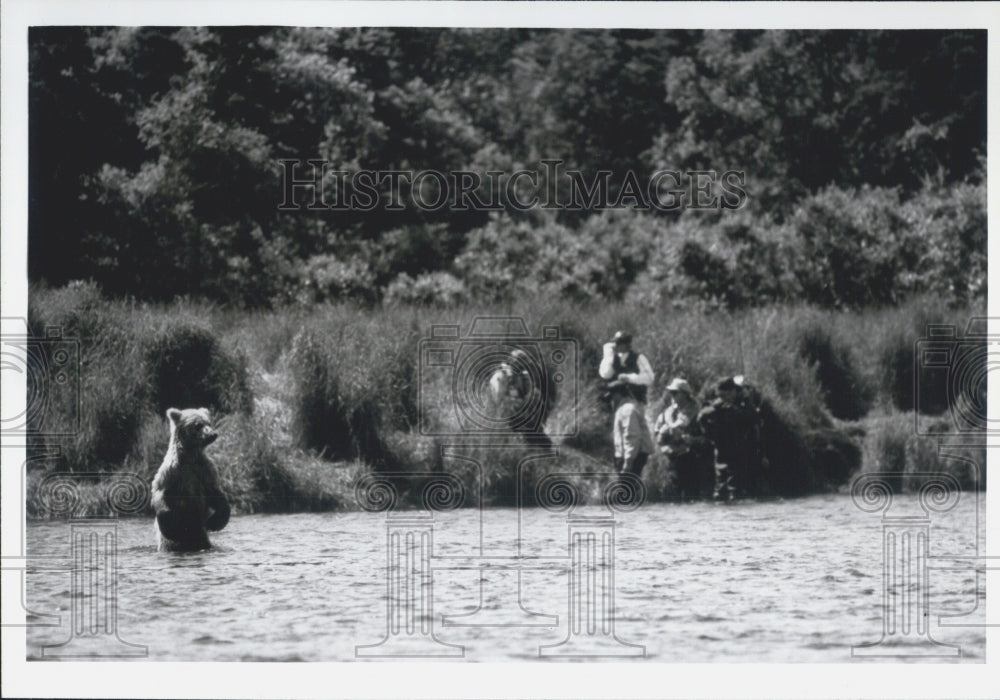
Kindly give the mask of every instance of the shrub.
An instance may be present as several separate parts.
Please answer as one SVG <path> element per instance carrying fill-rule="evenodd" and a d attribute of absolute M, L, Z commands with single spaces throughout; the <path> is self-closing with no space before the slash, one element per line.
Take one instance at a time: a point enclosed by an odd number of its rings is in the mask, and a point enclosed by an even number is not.
<path fill-rule="evenodd" d="M 384 300 L 388 304 L 434 305 L 449 306 L 455 305 L 465 297 L 467 293 L 462 282 L 449 273 L 445 272 L 423 273 L 414 279 L 405 273 L 400 274 L 387 287 Z"/>
<path fill-rule="evenodd" d="M 802 299 L 801 289 L 794 270 L 790 241 L 795 240 L 788 226 L 778 226 L 770 217 L 744 210 L 716 219 L 701 212 L 696 215 L 685 215 L 674 221 L 661 223 L 650 246 L 652 251 L 628 293 L 629 298 L 651 306 L 693 308 L 696 302 L 709 308 L 730 310 Z"/>
<path fill-rule="evenodd" d="M 952 427 L 950 422 L 926 418 L 915 418 L 912 412 L 891 414 L 871 421 L 863 445 L 862 473 L 892 473 L 890 483 L 896 493 L 916 489 L 932 474 L 945 473 L 953 475 L 963 489 L 985 489 L 986 473 L 986 451 L 984 438 L 972 442 L 951 433 Z"/>
<path fill-rule="evenodd" d="M 62 288 L 50 289 L 35 286 L 29 289 L 29 325 L 31 334 L 36 337 L 46 337 L 46 327 L 57 326 L 66 338 L 95 337 L 99 329 L 99 310 L 104 304 L 100 287 L 94 281 L 72 281 Z"/>
<path fill-rule="evenodd" d="M 872 389 L 855 365 L 854 359 L 848 346 L 836 340 L 826 327 L 818 321 L 806 326 L 799 331 L 798 352 L 814 369 L 823 394 L 824 403 L 834 417 L 847 420 L 857 420 L 866 414 L 871 406 L 873 395 Z"/>
<path fill-rule="evenodd" d="M 957 304 L 985 300 L 987 289 L 987 221 L 985 176 L 978 184 L 962 183 L 946 187 L 936 182 L 927 182 L 921 191 L 904 204 L 902 215 L 909 221 L 917 240 L 926 241 L 925 253 L 906 287 L 932 293 Z"/>
<path fill-rule="evenodd" d="M 923 249 L 906 240 L 907 226 L 905 220 L 897 213 L 900 207 L 898 193 L 894 190 L 866 187 L 859 190 L 845 190 L 830 187 L 805 199 L 796 212 L 794 219 L 799 238 L 796 244 L 798 254 L 797 267 L 802 286 L 809 300 L 827 307 L 852 308 L 890 303 L 898 300 L 897 283 L 901 268 L 911 267 L 920 256 Z"/>
<path fill-rule="evenodd" d="M 600 386 L 596 381 L 591 380 L 580 384 L 577 406 L 565 406 L 557 402 L 549 421 L 560 426 L 563 432 L 569 432 L 570 420 L 574 421 L 577 432 L 562 439 L 563 445 L 581 450 L 591 455 L 602 457 L 610 463 L 613 452 L 612 431 L 612 416 L 610 403 L 603 398 Z"/>
<path fill-rule="evenodd" d="M 288 363 L 293 385 L 293 438 L 300 447 L 316 450 L 325 456 L 338 459 L 358 458 L 377 465 L 386 465 L 395 461 L 382 436 L 389 429 L 407 429 L 416 424 L 416 346 L 414 333 L 400 332 L 398 324 L 384 318 L 374 320 L 363 314 L 353 314 L 343 309 L 331 309 L 327 318 L 314 318 L 314 327 L 302 330 L 293 341 Z"/>
<path fill-rule="evenodd" d="M 515 221 L 508 216 L 493 216 L 486 225 L 470 232 L 467 245 L 455 261 L 456 272 L 475 298 L 488 302 L 508 300 L 520 294 L 535 294 L 542 292 L 579 303 L 598 300 L 618 300 L 649 262 L 649 250 L 656 234 L 655 219 L 631 212 L 608 211 L 588 218 L 576 231 L 548 218 L 537 225 L 527 221 Z"/>
<path fill-rule="evenodd" d="M 63 290 L 36 290 L 30 301 L 30 324 L 34 327 L 60 326 L 67 337 L 79 340 L 80 362 L 79 393 L 72 396 L 80 405 L 50 406 L 44 417 L 47 432 L 66 432 L 77 427 L 73 443 L 63 446 L 62 467 L 78 471 L 114 469 L 144 453 L 142 445 L 147 421 L 159 422 L 167 408 L 209 407 L 221 413 L 248 412 L 253 408 L 246 360 L 240 355 L 226 351 L 214 333 L 204 323 L 188 320 L 189 311 L 176 307 L 168 314 L 161 314 L 151 307 L 99 300 L 90 287 L 73 285 Z M 78 413 L 79 425 L 74 422 Z"/>
<path fill-rule="evenodd" d="M 376 428 L 382 419 L 372 396 L 366 396 L 360 389 L 366 388 L 350 383 L 348 372 L 343 372 L 338 352 L 313 331 L 302 331 L 294 340 L 289 363 L 294 383 L 293 438 L 300 447 L 317 450 L 325 456 L 347 459 L 359 456 L 371 460 L 379 460 L 384 454 Z"/>
<path fill-rule="evenodd" d="M 66 392 L 52 392 L 60 400 L 48 402 L 36 428 L 45 433 L 71 433 L 74 437 L 70 444 L 60 443 L 59 468 L 80 471 L 106 470 L 120 464 L 133 448 L 148 396 L 139 338 L 119 303 L 101 302 L 99 293 L 92 284 L 74 284 L 58 290 L 33 289 L 29 301 L 29 326 L 34 334 L 44 337 L 48 328 L 58 327 L 66 339 L 76 340 L 80 371 Z M 46 447 L 44 438 L 36 446 L 44 451 Z"/>
<path fill-rule="evenodd" d="M 831 429 L 806 430 L 803 437 L 805 446 L 809 456 L 809 461 L 816 485 L 832 490 L 846 483 L 852 475 L 858 471 L 862 464 L 862 451 L 858 438 L 864 433 L 855 431 L 849 432 Z"/>
<path fill-rule="evenodd" d="M 310 257 L 302 267 L 300 278 L 300 300 L 305 303 L 314 302 L 352 300 L 364 303 L 370 303 L 376 301 L 378 297 L 374 276 L 366 262 L 357 258 L 342 260 L 333 255 L 326 254 Z"/>
<path fill-rule="evenodd" d="M 689 241 L 684 243 L 680 253 L 680 266 L 684 274 L 694 282 L 696 291 L 699 297 L 728 309 L 737 308 L 742 305 L 742 300 L 737 292 L 735 274 L 720 256 L 706 249 L 700 242 Z"/>
<path fill-rule="evenodd" d="M 112 469 L 124 462 L 133 452 L 139 439 L 140 429 L 148 416 L 146 388 L 133 377 L 123 376 L 124 372 L 113 372 L 109 367 L 104 377 L 89 376 L 85 384 L 87 395 L 82 404 L 81 428 L 74 445 L 67 455 L 70 470 L 84 471 Z"/>
<path fill-rule="evenodd" d="M 432 275 L 448 267 L 465 242 L 464 232 L 459 228 L 440 223 L 421 223 L 385 231 L 367 249 L 358 251 L 369 264 L 375 275 L 376 284 L 384 287 L 397 277 L 421 278 L 427 274 Z"/>
<path fill-rule="evenodd" d="M 148 342 L 145 348 L 145 360 L 152 392 L 152 403 L 160 414 L 170 407 L 205 407 L 225 413 L 252 411 L 252 402 L 246 358 L 241 355 L 225 351 L 214 333 L 204 325 L 183 321 L 176 323 L 168 322 Z"/>
<path fill-rule="evenodd" d="M 532 227 L 526 222 L 514 222 L 506 216 L 492 216 L 487 224 L 468 233 L 466 248 L 455 258 L 455 268 L 459 278 L 463 281 L 473 297 L 487 303 L 511 299 L 516 293 L 528 291 L 523 285 L 530 283 L 529 271 L 536 238 Z"/>
<path fill-rule="evenodd" d="M 884 393 L 889 397 L 893 406 L 902 411 L 917 411 L 927 414 L 939 414 L 950 408 L 950 365 L 938 365 L 925 362 L 923 357 L 915 357 L 915 352 L 918 341 L 922 341 L 922 347 L 945 349 L 955 348 L 955 340 L 928 343 L 928 326 L 933 325 L 953 325 L 956 329 L 956 340 L 961 337 L 967 317 L 947 312 L 944 308 L 918 308 L 904 319 L 904 323 L 885 333 L 878 351 L 880 376 Z M 982 353 L 983 362 L 987 356 Z"/>
<path fill-rule="evenodd" d="M 283 454 L 274 444 L 271 437 L 275 432 L 274 427 L 265 424 L 256 416 L 236 415 L 218 425 L 220 438 L 215 447 L 210 450 L 218 471 L 222 488 L 230 499 L 232 507 L 240 512 L 287 512 L 296 507 L 296 483 Z"/>
<path fill-rule="evenodd" d="M 802 426 L 777 409 L 772 402 L 765 398 L 761 406 L 762 428 L 761 432 L 762 448 L 767 461 L 766 481 L 771 491 L 776 495 L 783 497 L 802 496 L 814 490 L 820 485 L 807 443 L 804 438 Z"/>

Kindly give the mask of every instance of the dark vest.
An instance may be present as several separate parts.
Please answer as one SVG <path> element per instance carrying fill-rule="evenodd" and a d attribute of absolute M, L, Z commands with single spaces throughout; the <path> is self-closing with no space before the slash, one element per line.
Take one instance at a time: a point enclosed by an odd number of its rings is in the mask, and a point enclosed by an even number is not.
<path fill-rule="evenodd" d="M 631 350 L 626 356 L 623 362 L 616 352 L 613 360 L 614 380 L 621 374 L 635 374 L 639 372 L 638 361 L 638 354 Z M 630 384 L 623 384 L 610 390 L 612 398 L 616 399 L 630 396 L 639 402 L 645 403 L 647 395 L 647 387 L 645 386 Z"/>

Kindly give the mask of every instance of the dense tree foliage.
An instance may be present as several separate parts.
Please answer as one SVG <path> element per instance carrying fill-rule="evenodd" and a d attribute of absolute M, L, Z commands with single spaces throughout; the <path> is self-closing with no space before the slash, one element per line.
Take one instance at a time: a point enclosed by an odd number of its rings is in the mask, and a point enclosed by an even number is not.
<path fill-rule="evenodd" d="M 985 295 L 985 250 L 986 32 L 523 30 L 43 27 L 30 29 L 30 141 L 29 270 L 31 279 L 57 285 L 75 279 L 94 279 L 109 294 L 161 299 L 190 294 L 246 307 L 342 298 L 364 301 L 452 302 L 468 294 L 497 299 L 539 290 L 575 299 L 699 300 L 731 308 L 801 297 L 831 307 L 897 303 L 907 294 L 931 287 L 961 302 Z M 590 183 L 599 171 L 609 171 L 607 199 L 624 203 L 620 212 L 593 204 L 580 210 L 501 206 L 502 211 L 389 207 L 282 211 L 284 159 L 322 159 L 328 163 L 323 199 L 353 192 L 333 171 L 389 170 L 502 171 L 501 183 L 520 168 L 541 171 L 544 159 L 561 159 L 563 171 L 547 185 L 565 190 L 575 169 Z M 658 170 L 745 171 L 746 205 L 739 211 L 631 211 L 626 174 L 636 172 L 642 186 Z M 391 181 L 376 183 L 384 203 L 394 196 Z"/>

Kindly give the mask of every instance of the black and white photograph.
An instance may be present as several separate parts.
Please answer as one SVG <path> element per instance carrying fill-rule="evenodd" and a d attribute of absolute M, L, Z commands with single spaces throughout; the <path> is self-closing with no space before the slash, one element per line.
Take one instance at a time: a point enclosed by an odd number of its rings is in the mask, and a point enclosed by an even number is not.
<path fill-rule="evenodd" d="M 466 2 L 253 4 L 51 3 L 8 2 L 3 7 L 2 442 L 4 695 L 147 697 L 988 697 L 997 644 L 1000 549 L 987 512 L 987 466 L 999 460 L 1000 319 L 990 317 L 987 155 L 996 7 L 924 3 L 846 8 L 819 3 L 528 3 Z"/>

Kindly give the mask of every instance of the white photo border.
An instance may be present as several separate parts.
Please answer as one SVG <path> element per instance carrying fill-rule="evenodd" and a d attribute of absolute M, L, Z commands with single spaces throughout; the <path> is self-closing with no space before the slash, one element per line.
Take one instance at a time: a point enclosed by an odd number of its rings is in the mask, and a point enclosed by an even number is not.
<path fill-rule="evenodd" d="M 712 664 L 631 663 L 626 669 L 616 664 L 471 663 L 282 663 L 72 662 L 54 668 L 39 662 L 27 662 L 24 628 L 2 628 L 2 692 L 3 696 L 204 697 L 528 697 L 576 698 L 593 697 L 996 697 L 1000 660 L 1000 628 L 987 628 L 986 664 Z M 2 89 L 2 175 L 0 302 L 3 316 L 27 316 L 28 27 L 40 25 L 191 25 L 547 27 L 885 29 L 974 28 L 988 29 L 988 126 L 997 124 L 1000 9 L 996 3 L 843 3 L 767 2 L 763 3 L 557 2 L 352 2 L 332 0 L 181 1 L 5 0 L 0 10 Z M 7 463 L 23 463 L 23 450 L 3 449 L 2 486 L 2 555 L 22 551 L 24 500 L 18 472 Z M 988 226 L 997 228 L 997 138 L 987 138 Z M 2 402 L 9 408 L 24 404 L 25 385 L 11 380 L 2 385 Z M 987 605 L 994 609 L 1000 600 L 1000 570 L 987 575 Z M 989 417 L 1000 417 L 996 376 L 989 389 Z M 988 514 L 1000 512 L 1000 488 L 986 492 Z M 989 316 L 998 315 L 998 285 L 989 285 Z M 987 535 L 987 555 L 1000 556 L 1000 538 Z M 989 236 L 989 258 L 997 258 L 998 236 Z M 990 450 L 990 470 L 996 472 L 997 450 Z"/>

